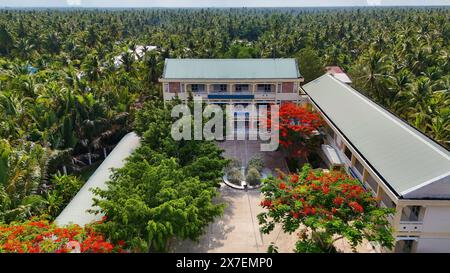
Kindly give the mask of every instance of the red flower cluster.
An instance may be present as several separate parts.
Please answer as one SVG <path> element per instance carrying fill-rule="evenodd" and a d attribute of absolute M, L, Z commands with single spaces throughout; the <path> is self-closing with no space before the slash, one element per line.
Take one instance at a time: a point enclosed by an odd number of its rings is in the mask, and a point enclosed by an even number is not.
<path fill-rule="evenodd" d="M 259 204 L 263 207 L 271 208 L 272 206 L 273 205 L 271 200 L 266 199 L 264 200 Z"/>
<path fill-rule="evenodd" d="M 281 146 L 289 150 L 292 156 L 305 156 L 308 152 L 303 140 L 309 139 L 323 123 L 323 121 L 319 114 L 313 112 L 302 106 L 289 102 L 282 104 L 279 110 L 279 123 L 271 125 L 271 117 L 269 115 L 266 121 L 261 123 L 269 127 L 272 126 L 275 130 L 279 130 L 280 134 L 280 138 L 279 142 Z"/>
<path fill-rule="evenodd" d="M 115 246 L 109 242 L 106 241 L 102 235 L 97 233 L 90 228 L 82 228 L 76 225 L 65 227 L 58 227 L 54 224 L 44 220 L 36 220 L 32 219 L 22 223 L 14 222 L 8 225 L 0 225 L 0 253 L 10 252 L 17 253 L 44 253 L 49 252 L 56 253 L 79 252 L 101 253 L 118 252 L 123 252 L 124 243 Z"/>
<path fill-rule="evenodd" d="M 290 217 L 297 219 L 304 217 L 314 216 L 325 221 L 338 217 L 343 216 L 349 212 L 348 208 L 350 207 L 354 213 L 364 213 L 365 209 L 364 206 L 377 206 L 373 199 L 358 182 L 347 175 L 340 172 L 317 173 L 309 171 L 301 175 L 297 174 L 280 174 L 278 178 L 273 181 L 276 188 L 273 193 L 261 202 L 261 206 L 266 208 L 274 212 L 278 210 L 283 214 L 286 207 L 278 207 L 279 203 L 290 207 Z"/>
<path fill-rule="evenodd" d="M 338 207 L 341 206 L 344 201 L 345 200 L 341 197 L 337 197 L 333 199 L 333 204 Z"/>
<path fill-rule="evenodd" d="M 363 207 L 358 203 L 354 201 L 350 202 L 349 201 L 349 206 L 355 211 L 359 213 L 363 213 L 364 211 Z"/>

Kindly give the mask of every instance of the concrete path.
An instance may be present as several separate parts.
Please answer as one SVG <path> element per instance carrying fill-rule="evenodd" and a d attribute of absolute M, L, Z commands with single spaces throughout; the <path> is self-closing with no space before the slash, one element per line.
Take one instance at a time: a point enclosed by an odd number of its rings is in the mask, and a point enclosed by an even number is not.
<path fill-rule="evenodd" d="M 257 215 L 262 212 L 263 208 L 259 205 L 262 199 L 262 196 L 259 190 L 250 190 L 246 192 L 242 190 L 233 189 L 223 184 L 219 191 L 221 196 L 217 201 L 227 204 L 224 215 L 211 224 L 209 226 L 205 235 L 200 238 L 199 242 L 193 242 L 188 240 L 176 243 L 173 247 L 173 252 L 251 252 L 255 253 L 260 252 L 267 252 L 267 249 L 271 242 L 276 242 L 280 252 L 292 252 L 296 239 L 296 235 L 283 234 L 278 226 L 270 235 L 263 235 L 259 230 Z M 260 141 L 240 140 L 228 141 L 218 142 L 219 146 L 224 149 L 224 156 L 228 158 L 238 158 L 245 167 L 250 159 L 256 155 L 260 155 L 265 163 L 265 167 L 270 169 L 274 172 L 277 168 L 287 173 L 287 166 L 283 156 L 280 152 L 260 152 Z"/>
<path fill-rule="evenodd" d="M 261 141 L 252 140 L 235 140 L 229 141 L 218 142 L 218 146 L 224 149 L 224 156 L 227 158 L 235 158 L 240 160 L 245 167 L 249 160 L 254 156 L 258 155 L 263 159 L 266 168 L 268 168 L 272 170 L 279 169 L 284 172 L 288 172 L 288 168 L 283 155 L 280 151 L 266 151 L 264 152 L 260 150 Z"/>
<path fill-rule="evenodd" d="M 283 252 L 292 253 L 297 239 L 297 234 L 287 234 L 283 232 L 280 225 L 277 225 L 273 231 L 268 235 L 260 233 L 257 215 L 264 210 L 259 204 L 263 198 L 259 190 L 250 190 L 246 192 L 242 190 L 233 189 L 223 184 L 219 190 L 221 197 L 216 201 L 227 204 L 224 215 L 209 225 L 205 234 L 196 242 L 188 240 L 178 242 L 172 245 L 172 252 L 193 253 L 265 253 L 272 242 L 277 246 L 279 252 Z M 224 156 L 228 158 L 239 158 L 245 166 L 251 157 L 258 154 L 263 158 L 266 167 L 274 170 L 278 168 L 284 172 L 288 170 L 286 163 L 283 156 L 280 152 L 260 152 L 259 141 L 240 140 L 228 141 L 220 142 L 217 144 L 225 150 Z M 338 249 L 343 252 L 352 252 L 348 242 L 339 239 L 335 244 Z M 369 243 L 365 242 L 357 248 L 357 252 L 375 252 Z"/>
<path fill-rule="evenodd" d="M 257 216 L 263 209 L 259 205 L 261 201 L 261 195 L 259 190 L 251 190 L 247 192 L 240 190 L 236 190 L 224 185 L 220 188 L 221 196 L 218 201 L 228 204 L 223 216 L 217 219 L 214 223 L 210 224 L 205 235 L 200 238 L 199 242 L 194 242 L 187 240 L 179 242 L 173 245 L 173 252 L 202 253 L 234 253 L 238 252 L 251 253 L 265 253 L 271 242 L 276 242 L 280 252 L 292 252 L 296 239 L 295 233 L 291 235 L 280 232 L 280 227 L 277 227 L 270 235 L 263 235 L 259 230 L 259 225 L 257 220 Z"/>

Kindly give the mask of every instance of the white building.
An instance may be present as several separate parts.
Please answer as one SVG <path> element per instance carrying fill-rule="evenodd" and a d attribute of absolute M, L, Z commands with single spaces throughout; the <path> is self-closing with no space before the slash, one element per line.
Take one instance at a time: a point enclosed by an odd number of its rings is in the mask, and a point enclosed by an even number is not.
<path fill-rule="evenodd" d="M 171 100 L 176 97 L 186 101 L 191 93 L 193 97 L 201 97 L 205 102 L 222 104 L 226 103 L 247 105 L 248 104 L 262 104 L 279 103 L 285 101 L 294 101 L 298 102 L 302 99 L 298 93 L 299 86 L 303 79 L 298 70 L 296 59 L 166 59 L 163 76 L 160 80 L 163 86 L 163 94 L 164 100 Z"/>
<path fill-rule="evenodd" d="M 356 178 L 380 200 L 380 205 L 396 209 L 396 214 L 390 219 L 396 240 L 395 252 L 450 252 L 450 152 L 408 124 L 341 81 L 329 74 L 325 75 L 303 86 L 304 90 L 313 106 L 323 117 L 327 124 L 324 134 L 324 153 L 331 165 L 344 166 L 347 172 Z"/>

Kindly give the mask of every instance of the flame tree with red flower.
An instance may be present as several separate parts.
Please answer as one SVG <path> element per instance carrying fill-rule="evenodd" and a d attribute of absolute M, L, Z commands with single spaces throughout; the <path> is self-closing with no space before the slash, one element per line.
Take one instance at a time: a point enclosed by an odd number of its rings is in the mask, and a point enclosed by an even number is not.
<path fill-rule="evenodd" d="M 319 139 L 318 132 L 319 127 L 323 125 L 323 121 L 320 115 L 309 110 L 305 107 L 289 102 L 281 104 L 279 111 L 279 124 L 274 124 L 273 128 L 278 129 L 280 138 L 279 142 L 282 147 L 286 151 L 287 157 L 291 158 L 302 157 L 306 159 L 313 148 L 316 147 Z M 261 124 L 266 124 L 270 129 L 271 123 L 270 113 L 269 111 L 267 122 Z"/>
<path fill-rule="evenodd" d="M 105 240 L 103 235 L 94 231 L 92 227 L 87 227 L 83 228 L 77 225 L 72 225 L 61 227 L 46 220 L 33 219 L 22 222 L 12 222 L 9 224 L 0 224 L 0 253 L 68 253 L 72 252 L 79 253 L 101 253 L 124 252 L 125 242 L 119 241 L 115 245 Z"/>
<path fill-rule="evenodd" d="M 305 165 L 300 173 L 287 175 L 282 173 L 276 178 L 272 177 L 267 179 L 262 189 L 264 198 L 260 205 L 267 210 L 257 216 L 263 233 L 267 234 L 274 230 L 275 224 L 281 224 L 285 233 L 297 233 L 298 239 L 295 249 L 296 252 L 337 252 L 334 243 L 340 239 L 346 239 L 355 252 L 357 246 L 365 240 L 379 243 L 382 247 L 393 248 L 392 230 L 387 219 L 388 215 L 393 213 L 392 209 L 378 207 L 377 201 L 370 193 L 365 191 L 359 182 L 342 173 L 333 171 L 326 173 L 322 171 L 313 171 L 309 165 Z M 271 245 L 268 251 L 276 251 L 276 246 Z"/>

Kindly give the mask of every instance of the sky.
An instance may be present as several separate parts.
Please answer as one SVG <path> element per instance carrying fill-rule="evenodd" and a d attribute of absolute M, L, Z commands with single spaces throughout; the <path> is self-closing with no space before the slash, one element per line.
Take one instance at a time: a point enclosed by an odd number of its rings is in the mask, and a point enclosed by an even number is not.
<path fill-rule="evenodd" d="M 285 6 L 289 7 L 334 6 L 398 6 L 409 5 L 413 6 L 418 5 L 450 5 L 450 0 L 328 0 L 324 1 L 318 0 L 0 0 L 0 7 L 281 7 Z"/>

